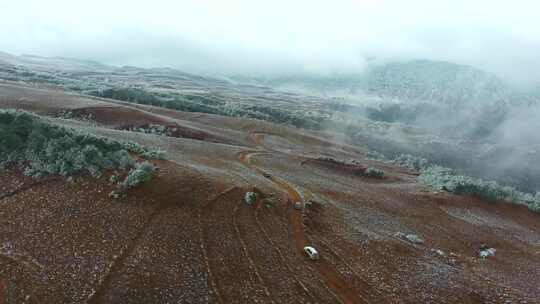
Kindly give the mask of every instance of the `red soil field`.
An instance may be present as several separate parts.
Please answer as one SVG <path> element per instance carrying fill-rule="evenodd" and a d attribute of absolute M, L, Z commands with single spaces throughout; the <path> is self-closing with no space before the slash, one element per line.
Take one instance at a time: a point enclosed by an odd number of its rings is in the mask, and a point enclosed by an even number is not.
<path fill-rule="evenodd" d="M 58 119 L 53 120 L 61 124 L 83 127 L 89 131 L 119 139 L 127 139 L 167 151 L 169 160 L 153 162 L 161 169 L 152 181 L 129 191 L 127 198 L 115 201 L 107 196 L 114 187 L 108 182 L 110 171 L 98 179 L 78 175 L 71 183 L 58 176 L 36 181 L 25 177 L 14 167 L 0 175 L 0 303 L 540 303 L 540 216 L 522 206 L 505 203 L 489 203 L 476 198 L 431 192 L 416 182 L 416 173 L 364 158 L 362 149 L 340 142 L 334 142 L 323 134 L 256 121 L 155 108 L 13 85 L 0 84 L 0 108 L 18 108 L 51 115 L 65 109 L 92 115 L 96 124 Z M 119 130 L 123 125 L 164 124 L 185 131 L 177 137 L 159 136 Z M 385 179 L 375 179 L 354 174 L 354 167 L 317 159 L 320 155 L 340 160 L 354 160 L 359 168 L 376 167 L 385 171 Z M 484 243 L 497 249 L 496 256 L 483 260 L 478 257 L 478 248 Z M 396 232 L 416 234 L 424 240 L 423 244 L 412 243 L 395 236 Z M 320 260 L 311 260 L 302 252 L 305 245 L 314 246 L 320 252 Z M 256 202 L 250 205 L 243 201 L 247 191 L 259 193 Z M 312 203 L 299 210 L 293 207 L 298 201 Z"/>

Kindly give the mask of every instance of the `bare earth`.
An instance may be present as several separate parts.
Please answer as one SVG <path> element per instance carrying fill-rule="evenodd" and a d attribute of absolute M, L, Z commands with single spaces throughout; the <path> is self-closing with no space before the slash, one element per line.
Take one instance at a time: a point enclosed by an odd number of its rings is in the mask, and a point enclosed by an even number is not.
<path fill-rule="evenodd" d="M 94 133 L 130 140 L 168 151 L 169 161 L 155 161 L 160 168 L 158 177 L 129 193 L 127 198 L 116 202 L 107 196 L 114 187 L 108 183 L 109 172 L 99 179 L 77 176 L 72 183 L 54 176 L 40 181 L 29 179 L 14 169 L 0 176 L 0 303 L 540 303 L 540 215 L 532 213 L 524 207 L 505 203 L 490 204 L 476 198 L 432 193 L 417 183 L 414 172 L 365 159 L 362 149 L 335 141 L 333 134 L 317 133 L 258 121 L 176 111 L 89 98 L 57 91 L 24 87 L 12 84 L 0 84 L 0 108 L 25 109 L 52 116 L 67 108 L 81 115 L 93 114 L 94 123 L 55 119 L 58 123 L 85 128 Z M 352 167 L 315 159 L 321 155 L 358 162 L 358 167 L 375 166 L 385 171 L 385 178 L 381 180 L 354 175 Z M 159 124 L 178 128 L 173 138 L 125 131 L 126 127 Z M 496 256 L 484 260 L 478 259 L 478 248 L 483 242 L 497 249 Z M 417 245 L 394 236 L 396 232 L 416 234 L 426 242 Z M 311 244 L 320 252 L 321 260 L 310 261 L 301 250 Z M 247 191 L 256 191 L 260 197 L 254 205 L 244 204 L 243 197 Z M 293 209 L 295 201 L 313 201 L 303 210 Z"/>

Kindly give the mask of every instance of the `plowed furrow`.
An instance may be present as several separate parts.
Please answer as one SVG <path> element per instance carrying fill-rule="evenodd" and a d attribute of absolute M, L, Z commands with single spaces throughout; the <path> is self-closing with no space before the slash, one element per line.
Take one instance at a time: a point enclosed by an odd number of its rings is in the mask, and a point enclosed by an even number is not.
<path fill-rule="evenodd" d="M 130 254 L 137 246 L 145 232 L 149 228 L 156 217 L 163 208 L 162 206 L 157 206 L 150 214 L 147 219 L 134 237 L 134 238 L 130 240 L 112 260 L 109 265 L 107 273 L 101 278 L 95 291 L 95 292 L 90 295 L 86 303 L 94 304 L 92 303 L 99 303 L 100 299 L 105 293 L 110 284 L 111 281 L 116 273 L 121 270 L 123 266 L 126 259 Z"/>
<path fill-rule="evenodd" d="M 230 192 L 236 189 L 234 187 L 230 187 L 217 195 L 217 196 L 211 199 L 202 206 L 202 208 L 199 208 L 198 217 L 199 241 L 200 246 L 207 272 L 208 276 L 209 285 L 210 285 L 219 303 L 224 303 L 223 298 L 222 298 L 218 288 L 217 288 L 215 275 L 212 272 L 209 263 L 207 250 L 205 245 L 202 220 L 203 216 L 203 212 L 202 211 L 206 208 L 208 204 L 212 204 L 216 200 L 220 198 Z"/>
<path fill-rule="evenodd" d="M 243 195 L 242 189 L 235 189 L 218 198 L 203 208 L 201 216 L 201 222 L 203 233 L 203 239 L 209 268 L 215 280 L 218 291 L 223 303 L 267 303 L 271 302 L 263 285 L 250 265 L 249 258 L 246 254 L 243 248 L 242 241 L 236 232 L 232 218 L 235 206 L 241 199 Z"/>

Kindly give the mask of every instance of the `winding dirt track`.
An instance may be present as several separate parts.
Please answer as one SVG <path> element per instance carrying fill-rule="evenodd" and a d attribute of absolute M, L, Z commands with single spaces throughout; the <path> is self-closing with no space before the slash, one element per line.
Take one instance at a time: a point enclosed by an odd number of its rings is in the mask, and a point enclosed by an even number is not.
<path fill-rule="evenodd" d="M 356 290 L 347 283 L 332 266 L 323 254 L 319 260 L 314 262 L 313 266 L 318 272 L 324 282 L 333 292 L 342 303 L 369 303 L 367 299 L 362 295 L 362 292 Z M 292 186 L 285 181 L 274 176 L 270 176 L 269 179 L 282 190 L 287 193 L 290 212 L 290 224 L 296 247 L 297 254 L 303 255 L 303 248 L 311 243 L 310 242 L 304 230 L 303 226 L 302 213 L 293 208 L 295 202 L 303 201 L 300 193 Z M 238 157 L 240 161 L 250 168 L 262 174 L 265 172 L 249 162 L 252 155 L 264 153 L 259 151 L 244 151 L 239 153 Z"/>

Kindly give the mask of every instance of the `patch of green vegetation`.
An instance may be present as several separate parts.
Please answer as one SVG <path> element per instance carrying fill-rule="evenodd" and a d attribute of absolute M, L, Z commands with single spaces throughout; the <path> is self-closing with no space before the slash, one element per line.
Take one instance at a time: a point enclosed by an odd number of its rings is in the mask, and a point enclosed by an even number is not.
<path fill-rule="evenodd" d="M 251 205 L 255 203 L 257 199 L 258 198 L 257 193 L 253 192 L 246 192 L 244 198 L 246 204 Z"/>
<path fill-rule="evenodd" d="M 21 111 L 1 110 L 0 115 L 0 163 L 3 167 L 8 164 L 17 164 L 23 167 L 26 175 L 37 177 L 56 174 L 67 176 L 87 172 L 96 177 L 100 176 L 102 171 L 108 169 L 120 169 L 127 170 L 136 166 L 136 162 L 130 155 L 128 151 L 134 152 L 144 157 L 151 158 L 162 156 L 162 152 L 149 150 L 135 143 L 125 143 L 56 125 L 36 115 Z"/>
<path fill-rule="evenodd" d="M 121 190 L 125 190 L 130 189 L 140 184 L 150 181 L 156 169 L 154 165 L 149 162 L 145 161 L 145 162 L 139 164 L 131 170 L 125 179 L 120 185 Z"/>
<path fill-rule="evenodd" d="M 365 170 L 364 175 L 366 176 L 376 178 L 383 178 L 384 176 L 384 171 L 381 170 L 373 167 L 369 167 Z"/>
<path fill-rule="evenodd" d="M 420 157 L 415 156 L 408 154 L 400 154 L 392 160 L 389 162 L 396 165 L 414 170 L 420 171 L 428 166 L 428 160 Z"/>
<path fill-rule="evenodd" d="M 301 128 L 314 129 L 322 129 L 323 124 L 327 118 L 317 113 L 306 113 L 303 111 L 283 109 L 271 106 L 246 104 L 227 102 L 218 96 L 210 95 L 195 95 L 191 94 L 181 95 L 177 94 L 170 98 L 163 98 L 161 93 L 148 92 L 144 90 L 135 88 L 115 88 L 91 92 L 90 95 L 107 98 L 142 104 L 157 106 L 187 112 L 195 112 L 213 114 L 234 117 L 240 117 L 258 119 L 276 123 L 285 124 Z"/>
<path fill-rule="evenodd" d="M 109 89 L 98 91 L 91 92 L 90 94 L 98 97 L 107 98 L 137 103 L 155 105 L 160 106 L 160 99 L 149 93 L 144 90 L 135 88 L 116 88 L 114 89 Z"/>
<path fill-rule="evenodd" d="M 527 205 L 530 210 L 536 212 L 540 212 L 540 192 L 535 195 L 518 191 L 512 187 L 499 185 L 496 181 L 484 181 L 480 179 L 456 174 L 455 170 L 439 166 L 432 166 L 421 171 L 421 175 L 418 177 L 418 181 L 438 191 L 446 191 L 454 194 L 463 195 L 470 195 L 479 197 L 490 202 L 505 201 Z"/>
<path fill-rule="evenodd" d="M 536 198 L 536 201 L 532 202 L 528 205 L 529 210 L 534 211 L 532 212 L 540 213 L 540 197 Z M 537 196 L 539 196 L 538 193 Z"/>
<path fill-rule="evenodd" d="M 171 137 L 174 136 L 174 135 L 178 128 L 163 125 L 155 124 L 148 124 L 143 126 L 135 127 L 130 127 L 126 129 L 133 132 L 136 132 L 156 135 L 163 136 L 167 136 Z"/>

